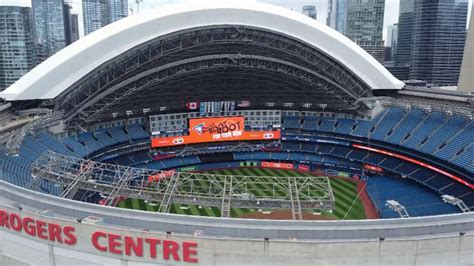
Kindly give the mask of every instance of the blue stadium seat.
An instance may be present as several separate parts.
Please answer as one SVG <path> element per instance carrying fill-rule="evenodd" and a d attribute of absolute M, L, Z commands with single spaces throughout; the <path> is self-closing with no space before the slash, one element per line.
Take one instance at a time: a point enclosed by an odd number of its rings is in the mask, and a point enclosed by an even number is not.
<path fill-rule="evenodd" d="M 409 112 L 405 117 L 398 127 L 394 129 L 392 134 L 384 139 L 388 142 L 395 144 L 399 144 L 408 133 L 415 129 L 415 127 L 427 116 L 420 110 L 416 109 L 409 111 Z"/>
<path fill-rule="evenodd" d="M 394 108 L 389 108 L 386 113 L 381 122 L 377 124 L 374 131 L 369 135 L 373 139 L 380 140 L 384 140 L 387 136 L 388 133 L 395 128 L 395 127 L 400 121 L 403 116 L 403 111 L 402 109 Z"/>
<path fill-rule="evenodd" d="M 438 112 L 433 112 L 426 117 L 421 123 L 422 124 L 417 125 L 416 129 L 412 132 L 410 134 L 406 140 L 402 141 L 402 145 L 408 148 L 412 148 L 417 146 L 429 135 L 435 130 L 439 127 L 439 125 L 443 123 L 444 119 L 442 114 Z"/>
<path fill-rule="evenodd" d="M 354 120 L 346 119 L 337 119 L 337 123 L 336 121 L 337 126 L 335 128 L 334 132 L 337 133 L 344 134 L 348 135 L 352 133 L 355 122 Z"/>
<path fill-rule="evenodd" d="M 282 127 L 285 129 L 299 129 L 300 127 L 300 117 L 296 116 L 284 116 L 283 118 L 282 116 L 283 124 L 282 122 Z"/>
<path fill-rule="evenodd" d="M 146 139 L 150 138 L 150 134 L 143 129 L 142 127 L 138 126 L 133 126 L 135 127 L 131 127 L 127 128 L 128 136 L 129 134 L 130 139 L 135 140 Z"/>
<path fill-rule="evenodd" d="M 112 137 L 114 139 L 119 143 L 129 142 L 130 141 L 130 137 L 122 130 L 124 129 L 119 128 L 115 128 L 113 129 L 109 129 L 108 132 Z"/>
<path fill-rule="evenodd" d="M 310 131 L 314 131 L 318 130 L 318 118 L 316 117 L 306 116 L 308 117 L 304 117 L 302 127 L 303 130 Z"/>
<path fill-rule="evenodd" d="M 64 144 L 76 153 L 80 155 L 81 157 L 85 157 L 93 151 L 89 149 L 81 144 L 73 137 L 68 137 L 63 140 L 63 144 Z"/>
<path fill-rule="evenodd" d="M 437 131 L 433 132 L 433 135 L 430 135 L 426 142 L 423 143 L 419 146 L 421 151 L 426 153 L 431 154 L 438 150 L 438 149 L 443 143 L 443 142 L 448 140 L 461 130 L 461 129 L 465 127 L 466 121 L 464 118 L 457 116 L 452 116 L 440 127 L 439 127 Z"/>
<path fill-rule="evenodd" d="M 99 142 L 94 138 L 92 133 L 90 132 L 86 132 L 78 135 L 78 140 L 82 143 L 90 150 L 94 152 L 104 148 L 104 145 Z"/>
<path fill-rule="evenodd" d="M 366 187 L 368 194 L 382 218 L 395 218 L 399 217 L 398 213 L 385 206 L 386 200 L 396 200 L 405 207 L 409 215 L 413 217 L 422 216 L 445 214 L 459 213 L 461 211 L 458 208 L 443 202 L 441 198 L 441 195 L 415 183 L 409 180 L 389 177 L 370 177 Z"/>
<path fill-rule="evenodd" d="M 46 146 L 53 151 L 62 154 L 73 157 L 77 157 L 80 156 L 71 150 L 57 139 L 48 133 L 40 133 L 37 137 L 37 138 L 42 144 Z"/>
<path fill-rule="evenodd" d="M 100 133 L 96 133 L 96 135 L 95 135 L 97 139 L 102 145 L 107 146 L 112 146 L 118 143 L 117 141 L 107 134 L 107 132 L 98 132 Z"/>

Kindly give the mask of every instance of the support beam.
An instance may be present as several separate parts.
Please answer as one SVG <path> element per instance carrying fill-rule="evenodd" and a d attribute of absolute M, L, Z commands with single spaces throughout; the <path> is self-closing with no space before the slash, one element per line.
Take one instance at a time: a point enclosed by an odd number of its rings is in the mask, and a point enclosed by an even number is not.
<path fill-rule="evenodd" d="M 179 174 L 175 173 L 170 178 L 170 182 L 169 182 L 165 193 L 162 199 L 158 212 L 163 213 L 169 213 L 171 207 L 172 201 L 173 196 L 176 190 L 179 183 L 178 181 L 179 179 Z"/>
<path fill-rule="evenodd" d="M 289 193 L 291 201 L 292 217 L 293 220 L 302 220 L 302 216 L 301 205 L 299 197 L 299 193 L 296 179 L 291 177 L 288 178 L 288 183 Z"/>
<path fill-rule="evenodd" d="M 232 176 L 226 176 L 224 181 L 224 185 L 222 199 L 221 213 L 221 217 L 230 217 L 230 213 L 232 194 Z"/>

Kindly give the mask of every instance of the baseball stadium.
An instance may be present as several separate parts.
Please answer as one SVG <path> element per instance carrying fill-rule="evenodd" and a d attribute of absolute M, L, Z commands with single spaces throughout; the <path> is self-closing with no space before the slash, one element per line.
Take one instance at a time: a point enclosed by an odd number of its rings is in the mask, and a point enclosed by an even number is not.
<path fill-rule="evenodd" d="M 286 9 L 261 2 L 221 2 L 175 5 L 121 20 L 82 38 L 46 60 L 0 94 L 0 265 L 319 265 L 471 265 L 474 261 L 474 99 L 473 94 L 406 84 L 392 76 L 376 59 L 338 32 L 314 20 Z"/>

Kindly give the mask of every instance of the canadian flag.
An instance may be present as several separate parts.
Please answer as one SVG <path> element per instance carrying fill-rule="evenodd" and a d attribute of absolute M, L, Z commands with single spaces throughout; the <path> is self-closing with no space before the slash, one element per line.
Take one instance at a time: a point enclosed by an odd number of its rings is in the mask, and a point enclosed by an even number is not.
<path fill-rule="evenodd" d="M 199 107 L 199 103 L 197 102 L 190 102 L 186 104 L 186 108 L 189 110 L 197 110 Z"/>

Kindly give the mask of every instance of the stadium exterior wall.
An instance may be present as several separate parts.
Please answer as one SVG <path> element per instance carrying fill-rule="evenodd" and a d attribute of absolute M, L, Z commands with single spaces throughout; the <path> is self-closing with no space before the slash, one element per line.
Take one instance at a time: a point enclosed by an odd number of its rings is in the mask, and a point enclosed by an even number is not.
<path fill-rule="evenodd" d="M 248 221 L 232 219 L 217 219 L 198 217 L 184 217 L 115 209 L 60 199 L 40 194 L 0 182 L 0 265 L 74 265 L 147 265 L 168 264 L 231 265 L 392 265 L 468 265 L 474 260 L 474 231 L 472 227 L 474 218 L 472 214 L 413 219 L 374 221 L 338 222 L 322 222 L 315 226 L 315 222 L 265 221 Z M 3 210 L 24 220 L 28 218 L 35 220 L 38 227 L 38 221 L 45 223 L 49 231 L 51 223 L 61 228 L 74 227 L 75 243 L 66 244 L 65 236 L 62 242 L 55 240 L 39 238 L 39 233 L 35 236 L 25 233 L 25 229 L 16 231 L 11 227 L 7 229 L 1 219 Z M 277 233 L 287 225 L 307 233 L 308 227 L 326 227 L 328 235 L 338 234 L 340 239 L 307 239 L 275 237 L 267 240 L 260 237 L 227 237 L 234 230 L 245 232 L 252 223 L 260 224 L 263 232 L 270 229 Z M 179 244 L 179 262 L 172 256 L 166 261 L 162 255 L 167 252 L 158 244 L 156 259 L 152 257 L 149 246 L 143 245 L 143 256 L 120 254 L 113 254 L 112 243 L 119 241 L 119 245 L 114 248 L 123 252 L 125 248 L 123 241 L 126 237 L 133 239 L 160 239 L 162 244 L 171 242 Z M 146 230 L 146 224 L 131 220 L 131 226 L 119 225 L 118 221 L 130 219 L 124 213 L 131 214 L 140 218 L 144 215 L 155 218 L 153 223 L 159 223 L 166 218 L 170 219 L 164 231 Z M 214 226 L 221 236 L 208 236 L 209 229 L 203 231 L 201 236 L 177 233 L 183 225 L 193 229 L 189 222 L 203 220 L 210 226 Z M 374 238 L 363 235 L 372 229 L 382 229 L 389 235 L 389 231 L 398 231 L 401 235 L 397 237 Z M 71 217 L 85 217 L 84 214 L 104 217 L 104 223 L 96 224 L 79 223 Z M 187 262 L 184 262 L 184 243 L 192 243 L 197 254 L 191 254 Z M 404 227 L 417 228 L 418 236 L 403 236 Z M 101 233 L 107 234 L 108 238 L 103 235 L 98 241 L 93 240 L 93 236 Z M 443 227 L 447 222 L 452 225 L 452 232 Z M 46 214 L 38 214 L 45 209 L 54 210 Z M 11 205 L 15 202 L 22 206 L 22 210 Z M 107 248 L 103 251 L 99 250 L 94 244 Z M 115 217 L 108 217 L 107 212 L 113 212 Z M 111 240 L 111 236 L 117 236 L 120 240 Z M 354 232 L 364 231 L 362 235 Z"/>
<path fill-rule="evenodd" d="M 158 37 L 183 30 L 207 26 L 232 25 L 240 25 L 261 28 L 288 36 L 308 44 L 327 54 L 344 65 L 373 89 L 400 89 L 406 85 L 394 77 L 375 59 L 361 48 L 338 32 L 312 19 L 292 11 L 279 7 L 254 1 L 201 1 L 194 3 L 189 2 L 169 6 L 143 13 L 138 16 L 132 16 L 113 23 L 82 38 L 54 55 L 32 70 L 19 80 L 0 94 L 4 98 L 9 101 L 37 99 L 52 99 L 64 92 L 73 84 L 84 77 L 93 70 L 117 56 L 139 45 Z"/>
<path fill-rule="evenodd" d="M 5 231 L 0 231 L 0 265 L 10 265 L 4 262 L 10 261 L 11 265 L 16 265 L 20 262 L 26 265 L 159 265 L 163 264 L 214 265 L 468 265 L 473 262 L 474 246 L 474 235 L 454 236 L 439 236 L 422 239 L 396 239 L 336 242 L 266 241 L 262 239 L 256 240 L 245 240 L 218 238 L 201 238 L 134 231 L 127 231 L 90 225 L 73 223 L 54 220 L 58 225 L 74 225 L 77 229 L 77 236 L 79 240 L 74 247 L 66 247 L 61 244 L 52 244 L 45 241 L 39 241 L 26 236 Z M 146 248 L 143 257 L 120 255 L 116 255 L 96 250 L 91 243 L 90 236 L 96 231 L 105 231 L 110 234 L 135 237 L 151 237 L 179 242 L 187 241 L 196 242 L 197 262 L 177 262 L 173 259 L 164 260 L 161 255 L 163 250 L 159 247 L 157 259 L 150 258 L 150 253 Z"/>

